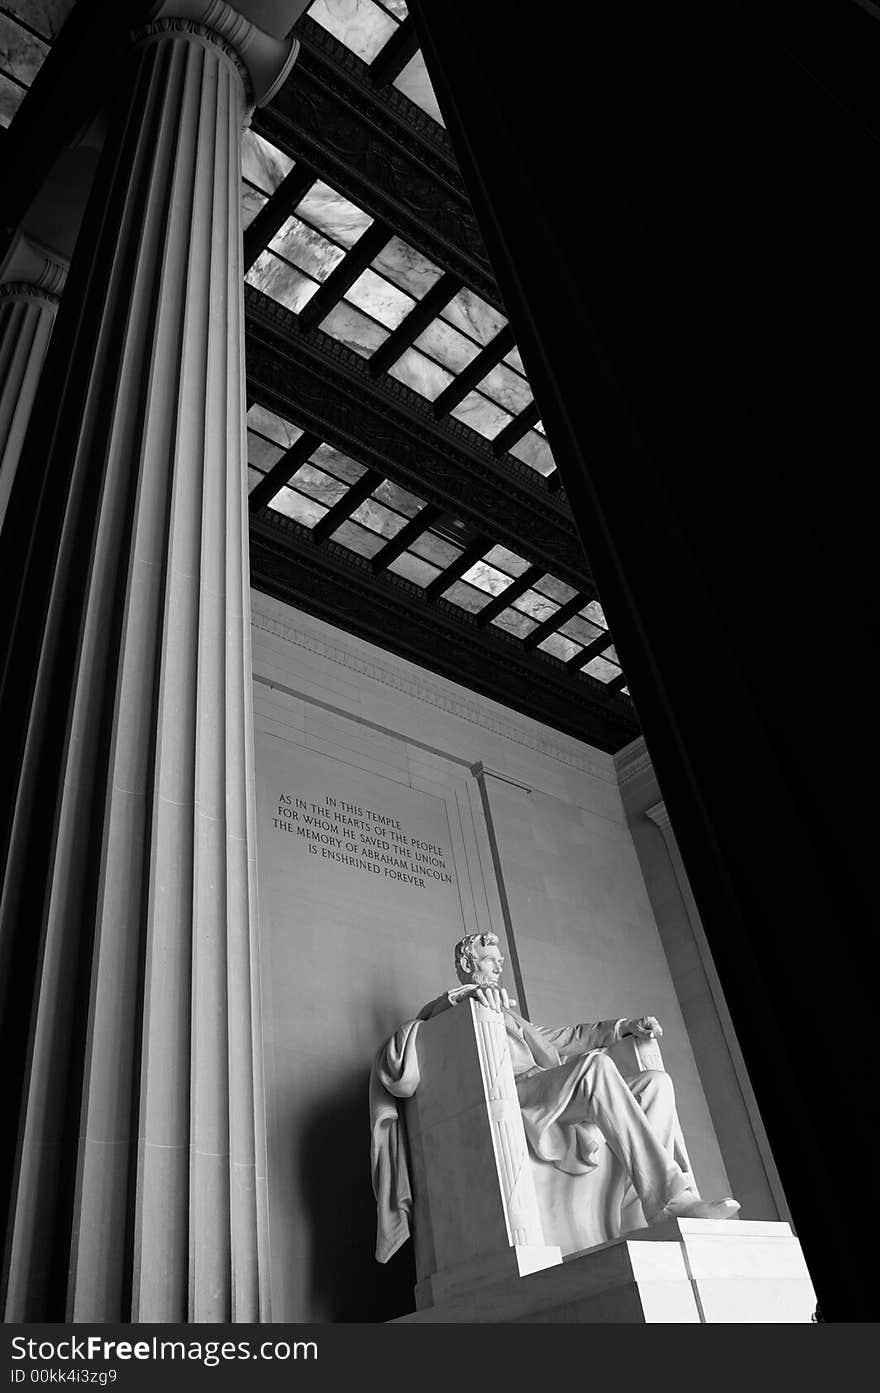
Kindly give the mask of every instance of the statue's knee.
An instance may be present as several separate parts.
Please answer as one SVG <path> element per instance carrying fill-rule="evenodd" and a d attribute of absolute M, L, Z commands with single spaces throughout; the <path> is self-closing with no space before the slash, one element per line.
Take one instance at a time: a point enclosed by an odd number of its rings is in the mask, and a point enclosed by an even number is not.
<path fill-rule="evenodd" d="M 600 1052 L 590 1058 L 590 1067 L 596 1077 L 609 1078 L 620 1074 L 617 1066 L 611 1057 L 607 1054 Z"/>
<path fill-rule="evenodd" d="M 672 1077 L 666 1072 L 662 1070 L 649 1069 L 641 1073 L 640 1078 L 643 1088 L 648 1088 L 655 1093 L 665 1093 L 671 1096 L 674 1092 Z"/>

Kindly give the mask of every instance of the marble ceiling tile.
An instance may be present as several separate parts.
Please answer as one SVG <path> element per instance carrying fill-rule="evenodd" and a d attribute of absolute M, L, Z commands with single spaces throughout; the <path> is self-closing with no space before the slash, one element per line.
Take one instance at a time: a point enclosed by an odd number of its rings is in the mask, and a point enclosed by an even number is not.
<path fill-rule="evenodd" d="M 555 465 L 551 451 L 545 439 L 534 431 L 530 429 L 523 438 L 510 447 L 510 453 L 515 456 L 545 477 L 554 471 Z"/>
<path fill-rule="evenodd" d="M 598 637 L 606 632 L 605 630 L 579 616 L 575 616 L 560 627 L 559 632 L 573 639 L 585 647 Z"/>
<path fill-rule="evenodd" d="M 493 402 L 474 391 L 467 394 L 451 413 L 456 418 L 469 426 L 488 439 L 493 439 L 511 419 L 510 415 Z"/>
<path fill-rule="evenodd" d="M 241 213 L 243 230 L 248 227 L 267 201 L 267 197 L 247 182 L 242 179 L 241 190 Z"/>
<path fill-rule="evenodd" d="M 302 430 L 259 403 L 253 403 L 249 409 L 246 418 L 248 427 L 286 449 L 290 447 L 302 434 Z"/>
<path fill-rule="evenodd" d="M 593 600 L 583 607 L 580 613 L 592 622 L 607 630 L 608 626 L 602 607 L 598 601 Z"/>
<path fill-rule="evenodd" d="M 349 486 L 332 477 L 311 463 L 303 463 L 291 478 L 290 485 L 303 493 L 328 507 L 332 506 L 348 493 Z"/>
<path fill-rule="evenodd" d="M 429 531 L 425 533 L 411 544 L 410 550 L 421 558 L 431 562 L 437 569 L 444 569 L 459 557 L 462 549 Z"/>
<path fill-rule="evenodd" d="M 300 201 L 295 210 L 297 215 L 347 249 L 351 247 L 374 220 L 364 211 L 352 203 L 321 180 L 317 180 Z"/>
<path fill-rule="evenodd" d="M 267 472 L 285 453 L 284 449 L 252 431 L 247 431 L 247 457 L 249 464 L 257 467 L 263 472 Z"/>
<path fill-rule="evenodd" d="M 560 604 L 564 604 L 575 597 L 576 590 L 571 586 L 548 573 L 542 577 L 540 581 L 536 582 L 535 588 Z"/>
<path fill-rule="evenodd" d="M 345 520 L 332 535 L 332 540 L 340 543 L 356 553 L 368 558 L 374 556 L 385 544 L 384 538 L 350 520 Z"/>
<path fill-rule="evenodd" d="M 372 60 L 397 28 L 396 21 L 371 0 L 315 0 L 308 12 L 309 16 L 332 34 L 349 49 L 368 63 Z"/>
<path fill-rule="evenodd" d="M 564 661 L 568 660 L 581 651 L 581 646 L 558 633 L 549 635 L 538 644 L 539 648 Z"/>
<path fill-rule="evenodd" d="M 469 364 L 479 352 L 479 346 L 452 327 L 441 318 L 437 318 L 414 341 L 415 346 L 419 347 L 449 370 L 456 374 Z"/>
<path fill-rule="evenodd" d="M 420 49 L 413 56 L 394 80 L 393 85 L 439 124 L 445 127 L 445 123 Z"/>
<path fill-rule="evenodd" d="M 549 618 L 558 611 L 558 606 L 534 590 L 529 589 L 513 601 L 514 607 L 520 610 L 539 623 Z"/>
<path fill-rule="evenodd" d="M 511 577 L 497 570 L 482 559 L 462 574 L 462 579 L 493 596 L 498 595 L 510 585 Z"/>
<path fill-rule="evenodd" d="M 365 472 L 364 467 L 326 443 L 322 443 L 312 452 L 311 460 L 326 471 L 350 484 L 357 482 Z"/>
<path fill-rule="evenodd" d="M 48 45 L 24 29 L 0 10 L 0 66 L 9 74 L 29 88 L 42 65 L 49 50 Z"/>
<path fill-rule="evenodd" d="M 418 514 L 425 505 L 425 501 L 393 482 L 386 479 L 373 491 L 375 497 L 406 517 L 411 518 Z"/>
<path fill-rule="evenodd" d="M 415 349 L 410 347 L 389 369 L 389 374 L 409 386 L 421 395 L 433 401 L 448 384 L 453 380 L 450 374 Z"/>
<path fill-rule="evenodd" d="M 440 569 L 408 551 L 402 554 L 391 562 L 387 569 L 403 577 L 424 588 L 440 574 Z"/>
<path fill-rule="evenodd" d="M 533 400 L 530 387 L 527 380 L 501 362 L 494 367 L 478 385 L 480 391 L 505 408 L 513 415 L 517 415 Z"/>
<path fill-rule="evenodd" d="M 479 613 L 489 602 L 491 597 L 486 593 L 467 584 L 462 580 L 457 580 L 443 592 L 443 598 L 452 602 L 468 612 L 473 613 Z"/>
<path fill-rule="evenodd" d="M 0 126 L 5 128 L 10 125 L 26 95 L 25 90 L 14 83 L 0 72 Z"/>
<path fill-rule="evenodd" d="M 242 176 L 267 195 L 273 193 L 294 166 L 294 161 L 269 142 L 248 127 L 242 134 Z"/>
<path fill-rule="evenodd" d="M 387 539 L 394 537 L 406 524 L 406 519 L 386 507 L 372 498 L 368 498 L 351 514 L 352 518 Z"/>
<path fill-rule="evenodd" d="M 444 318 L 453 325 L 478 341 L 480 345 L 486 346 L 507 323 L 504 316 L 484 301 L 472 291 L 465 287 L 453 298 L 442 312 Z"/>
<path fill-rule="evenodd" d="M 319 288 L 316 282 L 265 249 L 244 277 L 248 283 L 293 311 L 298 313 Z"/>
<path fill-rule="evenodd" d="M 310 528 L 316 524 L 329 511 L 316 501 L 306 497 L 285 486 L 275 496 L 269 503 L 269 507 L 290 517 Z"/>
<path fill-rule="evenodd" d="M 517 577 L 523 574 L 529 567 L 530 563 L 501 545 L 495 545 L 485 556 L 485 561 L 505 572 L 510 576 Z"/>
<path fill-rule="evenodd" d="M 322 330 L 344 343 L 362 357 L 370 357 L 377 347 L 387 339 L 389 331 L 364 315 L 347 301 L 343 300 L 333 308 L 319 326 Z"/>
<path fill-rule="evenodd" d="M 494 625 L 518 637 L 523 638 L 533 631 L 537 626 L 535 622 L 522 612 L 509 607 L 490 621 Z"/>
<path fill-rule="evenodd" d="M 283 256 L 303 271 L 322 283 L 345 256 L 344 251 L 294 216 L 287 219 L 269 244 L 271 250 Z"/>
<path fill-rule="evenodd" d="M 51 43 L 56 39 L 67 17 L 73 8 L 77 0 L 3 0 L 4 8 L 11 11 Z"/>
<path fill-rule="evenodd" d="M 620 668 L 598 655 L 588 662 L 581 670 L 603 682 L 609 682 L 620 675 Z"/>
<path fill-rule="evenodd" d="M 372 267 L 419 300 L 430 289 L 442 275 L 442 271 L 427 258 L 394 235 L 373 261 Z"/>
<path fill-rule="evenodd" d="M 519 351 L 515 346 L 504 358 L 503 361 L 511 366 L 515 370 L 525 376 L 525 371 Z"/>
<path fill-rule="evenodd" d="M 349 300 L 361 309 L 391 329 L 396 328 L 407 316 L 414 306 L 414 300 L 408 295 L 370 269 L 366 269 L 352 285 L 346 293 Z"/>

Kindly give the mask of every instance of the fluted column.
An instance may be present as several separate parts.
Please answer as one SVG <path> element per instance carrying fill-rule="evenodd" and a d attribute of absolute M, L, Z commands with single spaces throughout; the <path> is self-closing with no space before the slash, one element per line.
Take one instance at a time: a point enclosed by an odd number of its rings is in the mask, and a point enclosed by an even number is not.
<path fill-rule="evenodd" d="M 181 2 L 134 37 L 109 113 L 108 130 L 50 353 L 52 390 L 39 398 L 24 461 L 43 476 L 14 494 L 23 601 L 7 621 L 11 654 L 2 696 L 20 774 L 20 792 L 9 834 L 1 930 L 8 999 L 19 1028 L 10 1032 L 19 1123 L 17 1150 L 7 1159 L 13 1199 L 6 1248 L 6 1319 L 213 1321 L 266 1319 L 266 1211 L 256 939 L 256 888 L 244 435 L 243 310 L 239 202 L 241 129 L 249 101 L 266 97 L 294 60 L 292 42 L 269 39 L 223 3 Z"/>
<path fill-rule="evenodd" d="M 20 240 L 4 271 L 0 288 L 0 529 L 4 518 L 49 341 L 66 269 L 58 260 Z"/>

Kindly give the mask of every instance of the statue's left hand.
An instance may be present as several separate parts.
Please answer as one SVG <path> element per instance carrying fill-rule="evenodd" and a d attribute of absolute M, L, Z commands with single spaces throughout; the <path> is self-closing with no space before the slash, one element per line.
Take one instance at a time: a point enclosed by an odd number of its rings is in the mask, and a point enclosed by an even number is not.
<path fill-rule="evenodd" d="M 621 1035 L 631 1034 L 637 1038 L 649 1039 L 660 1038 L 663 1032 L 659 1022 L 655 1016 L 644 1016 L 639 1018 L 625 1021 L 621 1029 Z"/>
<path fill-rule="evenodd" d="M 517 1005 L 515 999 L 509 997 L 506 989 L 488 986 L 480 986 L 475 988 L 472 994 L 475 1000 L 487 1008 L 498 1011 Z"/>

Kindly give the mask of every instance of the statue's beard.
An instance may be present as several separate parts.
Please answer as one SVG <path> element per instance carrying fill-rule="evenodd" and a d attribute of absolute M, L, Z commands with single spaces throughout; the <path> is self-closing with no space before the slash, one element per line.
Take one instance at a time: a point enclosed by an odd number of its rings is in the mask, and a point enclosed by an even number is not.
<path fill-rule="evenodd" d="M 494 976 L 484 972 L 474 971 L 472 975 L 473 984 L 479 986 L 498 986 L 500 979 Z"/>

